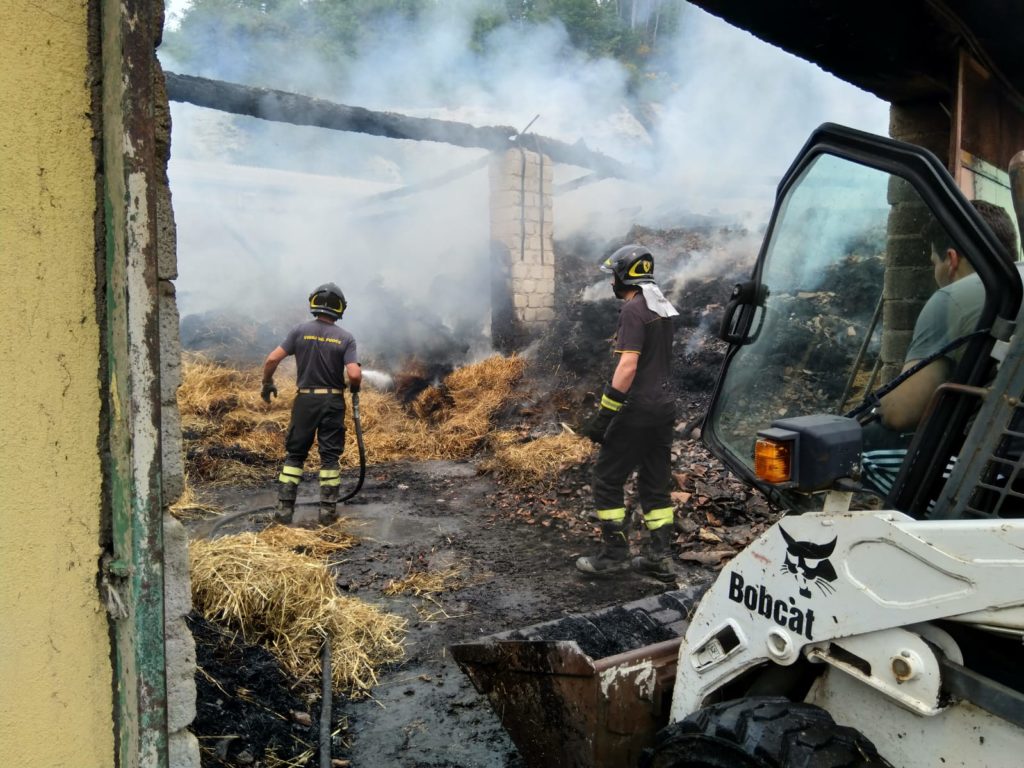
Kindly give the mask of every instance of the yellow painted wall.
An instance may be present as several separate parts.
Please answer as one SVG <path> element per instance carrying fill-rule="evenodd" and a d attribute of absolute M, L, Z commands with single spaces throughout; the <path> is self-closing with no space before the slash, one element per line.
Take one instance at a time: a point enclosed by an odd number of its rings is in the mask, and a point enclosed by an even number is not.
<path fill-rule="evenodd" d="M 100 412 L 98 373 L 99 337 L 94 294 L 96 285 L 93 220 L 96 205 L 87 67 L 87 0 L 1 0 L 0 7 L 0 717 L 0 766 L 106 768 L 114 764 L 111 666 L 107 619 L 97 591 L 102 466 L 97 449 Z"/>

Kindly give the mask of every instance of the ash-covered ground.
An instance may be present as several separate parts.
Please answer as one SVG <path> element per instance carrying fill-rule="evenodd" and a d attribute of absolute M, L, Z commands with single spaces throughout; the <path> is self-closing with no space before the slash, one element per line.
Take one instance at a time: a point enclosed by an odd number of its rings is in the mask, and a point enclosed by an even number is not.
<path fill-rule="evenodd" d="M 515 751 L 490 707 L 452 661 L 446 648 L 456 643 L 657 594 L 670 586 L 631 575 L 608 581 L 583 578 L 574 568 L 574 559 L 597 546 L 597 526 L 591 518 L 589 465 L 567 471 L 551 487 L 513 490 L 478 472 L 476 458 L 467 461 L 371 464 L 361 493 L 341 511 L 360 543 L 335 567 L 339 589 L 409 619 L 405 660 L 384 672 L 369 698 L 335 697 L 332 754 L 336 765 L 483 768 L 521 765 Z M 713 335 L 734 283 L 746 278 L 754 256 L 755 238 L 742 232 L 652 231 L 635 228 L 619 244 L 563 243 L 558 247 L 558 317 L 551 333 L 523 353 L 532 363 L 519 401 L 500 414 L 501 426 L 525 427 L 537 434 L 559 431 L 561 423 L 576 424 L 588 413 L 613 367 L 609 340 L 615 329 L 618 306 L 596 266 L 599 258 L 624 242 L 643 242 L 655 251 L 659 281 L 680 311 L 676 333 L 674 378 L 679 409 L 673 457 L 678 538 L 675 551 L 680 586 L 711 580 L 717 568 L 769 524 L 775 513 L 699 444 L 699 428 L 726 349 Z M 198 649 L 199 713 L 193 728 L 202 743 L 203 766 L 290 766 L 316 746 L 320 691 L 288 681 L 263 649 L 248 647 L 197 618 L 193 623 Z M 459 570 L 458 588 L 440 594 L 386 597 L 384 586 L 414 570 L 452 568 Z M 271 471 L 259 487 L 206 489 L 227 512 L 269 508 L 275 498 Z M 260 338 L 273 345 L 274 333 L 263 327 L 212 335 L 193 320 L 191 336 L 230 352 L 230 338 Z M 315 520 L 316 482 L 305 482 L 301 488 L 296 525 Z M 267 525 L 268 515 L 259 513 L 224 526 L 221 534 Z M 433 373 L 463 361 L 437 358 L 417 363 Z M 415 388 L 415 378 L 394 369 L 396 383 Z"/>

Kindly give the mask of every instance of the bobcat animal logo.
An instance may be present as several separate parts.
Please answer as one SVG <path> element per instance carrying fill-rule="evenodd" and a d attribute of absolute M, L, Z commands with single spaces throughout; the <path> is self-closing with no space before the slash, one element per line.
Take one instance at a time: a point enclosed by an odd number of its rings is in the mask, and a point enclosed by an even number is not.
<path fill-rule="evenodd" d="M 816 585 L 823 595 L 829 595 L 836 590 L 831 584 L 837 579 L 837 574 L 829 559 L 835 548 L 837 537 L 824 544 L 798 541 L 791 536 L 780 526 L 780 531 L 787 545 L 787 553 L 782 569 L 786 572 L 793 574 L 801 585 L 798 593 L 803 597 L 808 598 L 812 596 L 810 585 Z"/>

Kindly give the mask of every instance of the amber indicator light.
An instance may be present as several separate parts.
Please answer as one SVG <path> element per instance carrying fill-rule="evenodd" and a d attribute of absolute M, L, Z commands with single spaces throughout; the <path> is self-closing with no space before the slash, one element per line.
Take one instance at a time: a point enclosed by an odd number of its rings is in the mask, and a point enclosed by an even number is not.
<path fill-rule="evenodd" d="M 770 483 L 781 483 L 791 480 L 792 442 L 778 442 L 764 438 L 759 438 L 755 445 L 755 473 L 761 479 Z"/>

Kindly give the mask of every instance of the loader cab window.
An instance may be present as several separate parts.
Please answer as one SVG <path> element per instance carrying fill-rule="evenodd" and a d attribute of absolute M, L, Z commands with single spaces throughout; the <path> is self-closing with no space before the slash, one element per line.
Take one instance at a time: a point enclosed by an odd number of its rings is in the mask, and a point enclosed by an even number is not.
<path fill-rule="evenodd" d="M 759 333 L 755 342 L 739 348 L 731 359 L 715 405 L 715 434 L 730 451 L 749 465 L 755 434 L 776 419 L 822 413 L 838 414 L 870 384 L 882 347 L 882 324 L 877 310 L 885 281 L 886 233 L 890 210 L 888 192 L 894 181 L 889 174 L 827 154 L 816 159 L 788 192 L 779 209 L 760 265 L 760 281 L 767 290 Z"/>
<path fill-rule="evenodd" d="M 928 232 L 944 233 L 943 216 L 934 212 L 934 200 L 925 201 L 914 184 L 896 173 L 833 154 L 820 153 L 794 169 L 783 186 L 753 278 L 764 291 L 746 315 L 745 338 L 731 349 L 710 413 L 711 443 L 725 451 L 729 463 L 749 479 L 753 477 L 753 448 L 757 433 L 778 419 L 819 414 L 845 415 L 904 368 L 913 345 L 941 348 L 943 335 L 971 334 L 985 321 L 983 309 L 992 310 L 985 284 L 975 275 L 971 300 L 976 308 L 971 316 L 954 327 L 944 327 L 948 318 L 934 312 L 931 346 L 915 338 L 915 327 L 925 302 L 941 285 L 949 268 L 932 260 Z M 982 340 L 974 339 L 942 358 L 949 381 L 972 382 Z M 917 425 L 896 429 L 895 446 L 902 450 L 888 466 L 890 483 L 898 474 Z M 801 497 L 789 506 L 805 510 L 820 505 L 820 497 Z M 957 249 L 969 269 L 975 250 L 960 242 Z M 948 301 L 940 311 L 951 312 Z M 875 493 L 885 498 L 888 488 Z"/>

